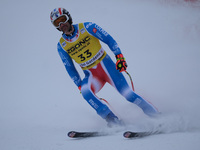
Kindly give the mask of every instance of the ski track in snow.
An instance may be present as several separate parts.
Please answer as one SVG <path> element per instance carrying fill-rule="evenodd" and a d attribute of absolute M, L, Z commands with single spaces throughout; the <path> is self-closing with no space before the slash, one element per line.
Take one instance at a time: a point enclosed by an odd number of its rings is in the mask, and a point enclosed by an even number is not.
<path fill-rule="evenodd" d="M 200 72 L 200 1 L 186 2 L 183 0 L 124 0 L 123 1 L 115 0 L 105 1 L 89 0 L 83 1 L 79 0 L 57 1 L 38 0 L 30 1 L 21 0 L 17 1 L 11 0 L 2 0 L 0 3 L 0 11 L 4 16 L 1 21 L 0 68 L 1 68 L 0 91 L 0 150 L 42 150 L 91 149 L 100 150 L 105 149 L 126 150 L 130 149 L 139 150 L 170 150 L 198 150 L 200 146 L 200 112 L 199 92 L 200 80 L 199 81 Z M 51 24 L 49 18 L 50 11 L 56 7 L 63 7 L 69 10 L 72 16 L 74 23 L 90 21 L 97 23 L 113 36 L 118 43 L 128 63 L 128 71 L 132 76 L 136 92 L 153 103 L 162 113 L 159 118 L 149 118 L 143 114 L 139 108 L 125 100 L 113 89 L 107 84 L 98 95 L 108 100 L 111 105 L 113 110 L 127 125 L 126 127 L 110 129 L 106 127 L 105 121 L 98 116 L 83 99 L 77 88 L 68 76 L 56 50 L 56 46 L 61 34 Z M 110 135 L 98 137 L 82 139 L 71 139 L 67 137 L 67 133 L 72 130 L 83 131 L 102 131 L 110 133 Z M 143 131 L 162 131 L 163 134 L 154 135 L 142 138 L 134 139 L 126 139 L 122 136 L 124 130 Z M 104 48 L 114 61 L 114 56 L 107 46 L 103 44 Z M 129 83 L 129 78 L 125 76 Z M 84 77 L 83 72 L 80 76 Z M 109 93 L 116 93 L 112 95 Z"/>

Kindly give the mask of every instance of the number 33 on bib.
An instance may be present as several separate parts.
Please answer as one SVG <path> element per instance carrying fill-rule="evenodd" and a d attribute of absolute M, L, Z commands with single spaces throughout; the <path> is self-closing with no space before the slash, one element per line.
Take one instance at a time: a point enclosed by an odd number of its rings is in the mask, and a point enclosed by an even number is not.
<path fill-rule="evenodd" d="M 80 34 L 79 31 L 75 38 L 75 40 L 71 39 L 72 40 L 63 39 L 65 38 L 61 37 L 60 42 L 62 47 L 70 56 L 73 59 L 80 65 L 83 70 L 86 70 L 91 68 L 98 64 L 106 55 L 106 53 L 102 48 L 100 43 L 98 39 L 88 33 L 84 27 L 83 23 L 81 23 L 79 24 Z"/>

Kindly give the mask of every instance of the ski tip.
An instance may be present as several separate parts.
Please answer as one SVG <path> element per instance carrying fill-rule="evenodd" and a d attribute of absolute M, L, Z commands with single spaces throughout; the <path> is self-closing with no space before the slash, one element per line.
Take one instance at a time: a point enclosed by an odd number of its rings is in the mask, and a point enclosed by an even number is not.
<path fill-rule="evenodd" d="M 68 132 L 67 136 L 68 134 L 68 137 L 73 138 L 75 137 L 76 133 L 75 131 L 72 131 Z"/>
<path fill-rule="evenodd" d="M 127 131 L 125 132 L 124 132 L 123 136 L 126 138 L 130 138 L 130 137 L 132 133 L 133 132 Z"/>

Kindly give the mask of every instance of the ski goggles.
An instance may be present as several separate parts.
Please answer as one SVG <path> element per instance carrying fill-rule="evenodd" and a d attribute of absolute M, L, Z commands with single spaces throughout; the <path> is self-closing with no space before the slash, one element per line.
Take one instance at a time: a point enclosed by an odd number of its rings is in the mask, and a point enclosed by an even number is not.
<path fill-rule="evenodd" d="M 59 28 L 61 23 L 65 23 L 69 21 L 69 17 L 67 15 L 63 15 L 61 16 L 55 20 L 53 21 L 53 25 L 57 28 Z"/>

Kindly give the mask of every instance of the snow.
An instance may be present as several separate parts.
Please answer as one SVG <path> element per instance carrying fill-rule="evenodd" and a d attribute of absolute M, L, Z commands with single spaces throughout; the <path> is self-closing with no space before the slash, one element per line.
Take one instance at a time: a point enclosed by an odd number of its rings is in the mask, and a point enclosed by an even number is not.
<path fill-rule="evenodd" d="M 16 1 L 12 0 L 1 0 L 0 5 L 1 20 L 0 37 L 0 66 L 1 70 L 0 87 L 0 150 L 42 150 L 91 149 L 100 150 L 105 149 L 126 150 L 130 149 L 139 150 L 144 150 L 148 149 L 157 150 L 186 150 L 190 149 L 195 150 L 199 149 L 200 145 L 200 92 L 200 82 L 199 78 L 200 74 L 200 4 L 199 0 L 190 3 L 183 0 L 122 0 L 103 0 L 99 1 L 95 0 L 75 1 L 71 0 L 65 1 L 43 0 L 20 0 Z M 51 24 L 49 18 L 50 11 L 56 7 L 63 7 L 69 10 L 75 23 L 90 21 L 97 23 L 112 35 L 118 43 L 128 63 L 128 71 L 132 76 L 135 86 L 136 92 L 153 103 L 162 113 L 161 118 L 149 118 L 142 113 L 140 109 L 133 104 L 129 103 L 107 84 L 98 95 L 108 100 L 112 107 L 113 111 L 129 125 L 126 129 L 141 131 L 146 130 L 154 130 L 158 129 L 165 133 L 151 136 L 140 139 L 128 140 L 122 137 L 123 129 L 113 134 L 101 137 L 82 139 L 71 139 L 66 136 L 67 132 L 71 130 L 88 131 L 94 131 L 99 130 L 112 132 L 119 129 L 108 129 L 104 120 L 99 117 L 84 100 L 76 87 L 68 76 L 56 50 L 56 46 L 61 34 Z M 114 61 L 114 55 L 109 50 L 107 46 L 102 44 Z M 124 74 L 128 81 L 129 83 L 129 78 Z M 81 68 L 77 69 L 81 72 Z"/>

